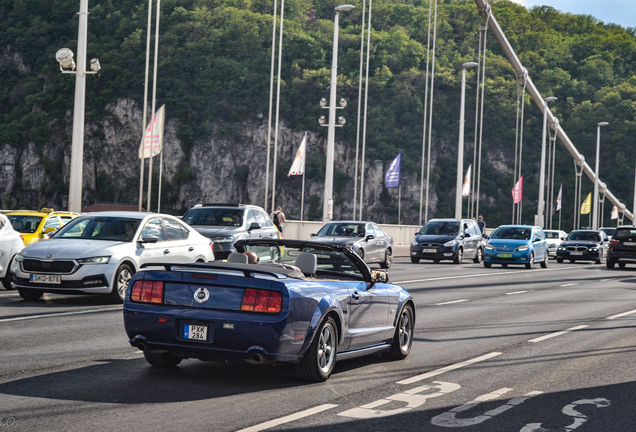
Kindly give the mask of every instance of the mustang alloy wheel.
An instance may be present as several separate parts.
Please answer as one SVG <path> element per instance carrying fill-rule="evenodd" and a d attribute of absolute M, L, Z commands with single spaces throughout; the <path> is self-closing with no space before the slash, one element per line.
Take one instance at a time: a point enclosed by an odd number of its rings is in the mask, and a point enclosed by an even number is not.
<path fill-rule="evenodd" d="M 302 359 L 296 366 L 296 372 L 299 378 L 306 381 L 317 382 L 327 381 L 335 366 L 338 342 L 338 334 L 337 327 L 333 318 L 327 317 L 324 322 L 320 325 L 309 348 Z"/>
<path fill-rule="evenodd" d="M 114 303 L 123 303 L 125 297 L 129 282 L 133 276 L 134 272 L 131 267 L 127 264 L 122 264 L 118 269 L 113 280 L 113 288 L 111 292 L 108 296 L 110 301 Z"/>
<path fill-rule="evenodd" d="M 412 346 L 414 326 L 415 322 L 412 306 L 408 303 L 403 309 L 397 323 L 393 339 L 390 350 L 385 356 L 393 359 L 400 360 L 406 358 L 410 352 Z"/>

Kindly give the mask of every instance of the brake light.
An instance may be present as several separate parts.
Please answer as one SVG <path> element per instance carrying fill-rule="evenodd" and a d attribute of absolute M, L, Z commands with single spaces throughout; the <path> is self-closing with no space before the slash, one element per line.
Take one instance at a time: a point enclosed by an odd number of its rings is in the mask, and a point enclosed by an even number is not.
<path fill-rule="evenodd" d="M 620 242 L 617 240 L 611 239 L 609 243 L 610 246 L 617 246 Z"/>
<path fill-rule="evenodd" d="M 274 291 L 254 289 L 245 289 L 241 305 L 241 310 L 246 311 L 270 313 L 279 313 L 282 309 L 282 293 Z"/>
<path fill-rule="evenodd" d="M 135 302 L 152 303 L 163 304 L 164 288 L 164 282 L 158 281 L 136 281 L 133 286 L 130 297 L 131 301 Z"/>

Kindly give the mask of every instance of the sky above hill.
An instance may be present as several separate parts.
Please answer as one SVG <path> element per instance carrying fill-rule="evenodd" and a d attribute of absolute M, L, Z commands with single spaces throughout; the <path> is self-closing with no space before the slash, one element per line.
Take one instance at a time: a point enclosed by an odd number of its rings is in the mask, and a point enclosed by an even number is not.
<path fill-rule="evenodd" d="M 551 6 L 558 10 L 575 14 L 580 14 L 591 15 L 600 20 L 606 23 L 615 23 L 625 27 L 636 27 L 636 0 L 606 0 L 602 1 L 596 0 L 512 0 L 515 2 L 523 5 L 527 7 L 546 5 Z"/>

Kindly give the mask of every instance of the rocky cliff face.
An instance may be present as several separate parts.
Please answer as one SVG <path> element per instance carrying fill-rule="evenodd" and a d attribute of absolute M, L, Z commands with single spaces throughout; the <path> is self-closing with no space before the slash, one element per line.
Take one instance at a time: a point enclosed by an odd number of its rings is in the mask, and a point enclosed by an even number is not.
<path fill-rule="evenodd" d="M 222 128 L 214 126 L 217 131 L 209 141 L 197 143 L 186 155 L 177 136 L 178 122 L 170 118 L 168 113 L 164 134 L 162 211 L 180 213 L 198 203 L 209 202 L 225 203 L 240 202 L 266 206 L 265 177 L 267 154 L 267 121 L 242 123 L 230 134 L 217 133 Z M 108 107 L 100 122 L 86 123 L 85 134 L 83 178 L 83 205 L 87 206 L 96 201 L 134 203 L 138 202 L 140 165 L 137 154 L 142 128 L 142 107 L 130 99 L 121 99 Z M 0 207 L 5 208 L 31 208 L 50 207 L 63 209 L 67 206 L 72 127 L 72 112 L 66 114 L 66 136 L 56 137 L 41 148 L 30 142 L 22 149 L 0 144 Z M 300 219 L 301 176 L 286 178 L 287 170 L 304 135 L 304 131 L 293 131 L 281 124 L 277 147 L 277 178 L 275 203 L 282 206 L 290 219 Z M 383 223 L 397 223 L 397 187 L 384 192 L 384 173 L 387 167 L 380 161 L 367 160 L 365 170 L 363 218 Z M 334 219 L 349 219 L 353 217 L 353 204 L 355 143 L 335 142 L 335 170 L 337 178 L 334 189 Z M 417 223 L 419 216 L 420 182 L 416 175 L 403 173 L 402 200 L 402 223 Z M 313 207 L 322 213 L 322 197 L 324 186 L 324 174 L 320 171 L 319 178 L 306 178 L 304 207 L 306 219 L 313 197 Z M 309 131 L 307 145 L 309 159 L 324 160 L 326 153 L 326 139 Z M 431 187 L 429 216 L 434 215 L 437 201 L 435 190 Z M 183 169 L 190 171 L 184 183 L 176 184 L 175 176 Z M 158 173 L 159 162 L 157 157 L 154 164 L 154 175 Z M 174 192 L 166 199 L 166 189 Z M 156 211 L 156 196 L 151 207 Z M 274 156 L 272 139 L 271 165 Z M 149 176 L 146 168 L 145 184 Z M 271 204 L 271 194 L 266 205 Z M 442 143 L 440 151 L 446 146 Z"/>

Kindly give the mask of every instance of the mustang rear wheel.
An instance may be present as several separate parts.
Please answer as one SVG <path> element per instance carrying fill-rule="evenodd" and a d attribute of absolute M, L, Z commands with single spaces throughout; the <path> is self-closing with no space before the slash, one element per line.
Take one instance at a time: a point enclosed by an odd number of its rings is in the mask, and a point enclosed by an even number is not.
<path fill-rule="evenodd" d="M 391 346 L 390 351 L 386 353 L 386 357 L 398 360 L 401 360 L 407 357 L 410 352 L 412 345 L 413 339 L 414 323 L 415 325 L 413 310 L 411 305 L 407 304 L 403 309 L 396 326 L 395 332 Z"/>
<path fill-rule="evenodd" d="M 309 348 L 302 359 L 296 366 L 296 372 L 299 378 L 306 381 L 317 382 L 327 381 L 335 366 L 338 342 L 338 334 L 335 322 L 332 317 L 327 317 L 323 323 L 319 327 Z"/>
<path fill-rule="evenodd" d="M 145 359 L 148 363 L 154 366 L 163 367 L 172 367 L 176 366 L 180 363 L 182 359 L 176 355 L 168 352 L 153 352 L 146 350 L 143 351 Z"/>
<path fill-rule="evenodd" d="M 134 273 L 131 267 L 127 264 L 122 264 L 118 269 L 113 280 L 113 288 L 111 292 L 108 296 L 110 301 L 114 303 L 123 303 L 128 285 Z"/>
<path fill-rule="evenodd" d="M 388 247 L 385 253 L 385 258 L 384 262 L 380 263 L 380 267 L 386 269 L 390 268 L 392 259 L 392 251 Z"/>

